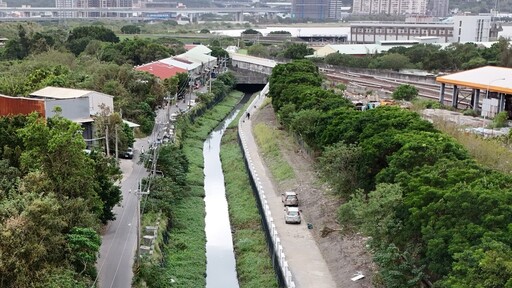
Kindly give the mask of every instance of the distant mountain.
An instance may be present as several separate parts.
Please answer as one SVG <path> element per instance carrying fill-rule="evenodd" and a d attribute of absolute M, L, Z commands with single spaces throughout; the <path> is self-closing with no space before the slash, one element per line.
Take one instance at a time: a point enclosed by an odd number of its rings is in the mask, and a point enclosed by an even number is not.
<path fill-rule="evenodd" d="M 55 0 L 3 0 L 2 2 L 6 2 L 8 7 L 20 7 L 23 5 L 30 5 L 33 7 L 55 7 Z"/>

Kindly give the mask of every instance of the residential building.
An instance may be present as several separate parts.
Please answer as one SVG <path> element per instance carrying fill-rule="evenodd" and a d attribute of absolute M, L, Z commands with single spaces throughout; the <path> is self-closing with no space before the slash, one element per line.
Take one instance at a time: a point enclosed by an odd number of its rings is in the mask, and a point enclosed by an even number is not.
<path fill-rule="evenodd" d="M 301 19 L 327 19 L 329 15 L 329 4 L 331 0 L 292 0 L 292 18 Z"/>
<path fill-rule="evenodd" d="M 114 111 L 113 100 L 113 96 L 94 91 L 57 87 L 46 87 L 30 94 L 33 99 L 44 100 L 46 118 L 49 118 L 57 114 L 55 107 L 60 107 L 60 115 L 65 118 L 80 124 L 83 128 L 83 135 L 84 139 L 93 139 L 93 117 L 103 112 L 109 114 Z"/>
<path fill-rule="evenodd" d="M 454 42 L 484 42 L 496 40 L 497 39 L 490 39 L 491 21 L 491 15 L 463 15 L 459 16 L 453 16 L 454 32 Z"/>
<path fill-rule="evenodd" d="M 431 36 L 440 38 L 440 42 L 452 43 L 455 42 L 461 43 L 466 42 L 483 42 L 496 41 L 498 37 L 498 33 L 502 28 L 499 23 L 491 22 L 491 15 L 461 15 L 448 18 L 441 22 L 434 17 L 408 17 L 405 22 L 365 22 L 351 23 L 351 43 L 375 43 L 379 41 L 396 40 L 413 40 L 418 37 Z"/>
<path fill-rule="evenodd" d="M 430 0 L 430 5 L 432 6 L 429 14 L 432 16 L 439 17 L 445 17 L 449 15 L 449 0 Z"/>
<path fill-rule="evenodd" d="M 55 7 L 59 9 L 66 8 L 73 8 L 75 7 L 73 2 L 75 1 L 71 0 L 56 0 L 55 3 Z M 59 17 L 71 17 L 73 16 L 73 12 L 67 11 L 59 11 L 58 14 Z"/>
<path fill-rule="evenodd" d="M 162 80 L 173 77 L 177 74 L 180 73 L 189 73 L 186 69 L 169 65 L 161 62 L 153 62 L 151 63 L 150 63 L 135 67 L 135 70 L 148 72 L 149 73 L 161 79 Z"/>
<path fill-rule="evenodd" d="M 414 14 L 424 15 L 426 12 L 427 0 L 353 0 L 353 13 L 356 14 Z"/>
<path fill-rule="evenodd" d="M 439 42 L 452 42 L 453 36 L 453 23 L 409 23 L 403 22 L 399 23 L 391 22 L 361 22 L 359 23 L 351 23 L 351 43 L 357 43 L 361 44 L 370 43 L 375 43 L 381 41 L 395 40 L 396 41 L 413 40 L 417 37 L 426 36 L 432 36 L 439 37 Z"/>
<path fill-rule="evenodd" d="M 343 4 L 342 0 L 329 0 L 328 18 L 331 19 L 341 19 L 342 17 L 342 10 Z"/>

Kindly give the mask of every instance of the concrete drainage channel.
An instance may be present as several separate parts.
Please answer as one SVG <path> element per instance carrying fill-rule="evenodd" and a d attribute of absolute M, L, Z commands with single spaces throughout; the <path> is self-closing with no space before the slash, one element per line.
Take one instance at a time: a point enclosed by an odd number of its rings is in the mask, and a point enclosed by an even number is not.
<path fill-rule="evenodd" d="M 241 108 L 249 98 L 250 94 L 244 96 L 242 100 L 221 124 L 217 128 L 213 130 L 205 141 L 203 146 L 204 166 L 205 180 L 204 178 L 205 199 L 204 197 L 206 214 L 205 221 L 207 265 L 206 288 L 238 288 L 239 284 L 237 278 L 236 267 L 230 223 L 228 211 L 228 206 L 225 193 L 224 179 L 220 157 L 220 143 L 223 135 L 227 127 L 236 117 Z"/>
<path fill-rule="evenodd" d="M 272 256 L 272 263 L 277 275 L 279 286 L 282 287 L 295 288 L 296 286 L 291 272 L 285 257 L 281 243 L 277 233 L 276 227 L 272 216 L 261 184 L 256 171 L 252 163 L 243 131 L 242 129 L 238 129 L 238 140 L 242 148 L 242 152 L 245 160 L 245 164 L 249 172 L 250 181 L 257 200 L 259 212 L 262 217 L 262 224 L 264 228 L 268 246 Z M 249 106 L 249 107 L 253 107 L 256 102 L 261 100 L 261 98 L 268 92 L 269 86 L 268 83 L 265 87 Z M 239 123 L 240 125 L 243 118 L 242 116 Z"/>

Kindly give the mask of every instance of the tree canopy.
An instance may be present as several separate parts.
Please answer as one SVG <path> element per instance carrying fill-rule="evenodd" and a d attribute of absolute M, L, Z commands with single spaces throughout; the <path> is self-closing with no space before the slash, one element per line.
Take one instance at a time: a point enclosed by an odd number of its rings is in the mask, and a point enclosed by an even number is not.
<path fill-rule="evenodd" d="M 339 208 L 339 219 L 345 231 L 358 230 L 369 236 L 369 247 L 379 268 L 378 281 L 387 287 L 417 287 L 429 281 L 436 287 L 507 287 L 511 285 L 510 253 L 512 244 L 510 220 L 512 216 L 512 176 L 479 166 L 464 148 L 453 139 L 441 133 L 415 112 L 396 107 L 384 106 L 365 111 L 358 111 L 348 102 L 333 92 L 321 89 L 321 79 L 312 63 L 303 61 L 276 65 L 269 80 L 273 107 L 282 125 L 302 139 L 318 158 L 318 167 L 321 177 L 329 183 L 333 192 L 348 201 Z M 396 91 L 396 98 L 410 99 L 410 95 L 418 95 L 415 87 L 402 87 Z M 471 46 L 456 46 L 462 53 Z M 423 53 L 431 47 L 423 47 Z"/>

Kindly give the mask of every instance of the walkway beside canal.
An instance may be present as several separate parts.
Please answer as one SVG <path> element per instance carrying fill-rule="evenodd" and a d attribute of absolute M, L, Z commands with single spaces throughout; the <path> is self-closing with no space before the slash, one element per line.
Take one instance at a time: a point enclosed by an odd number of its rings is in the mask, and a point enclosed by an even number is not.
<path fill-rule="evenodd" d="M 337 287 L 325 261 L 313 237 L 307 227 L 305 220 L 299 225 L 285 224 L 284 219 L 283 205 L 280 198 L 280 194 L 274 186 L 270 178 L 270 173 L 264 164 L 254 137 L 252 129 L 252 120 L 246 119 L 238 126 L 245 139 L 246 151 L 250 156 L 251 160 L 250 164 L 256 173 L 260 184 L 269 206 L 287 261 L 295 283 L 296 287 L 301 288 L 313 287 L 318 288 L 330 288 Z M 260 107 L 265 98 L 262 94 L 250 107 L 248 111 L 251 115 L 256 114 L 258 110 L 253 107 Z"/>

